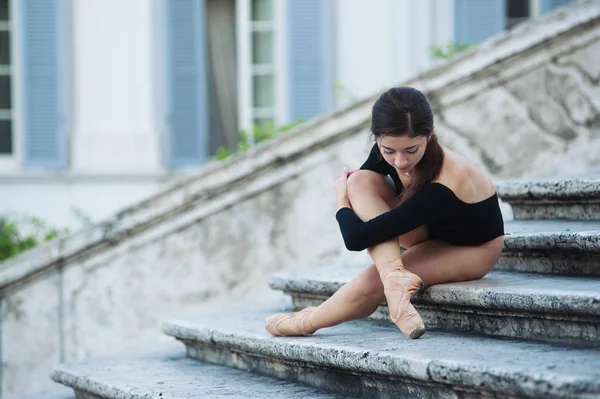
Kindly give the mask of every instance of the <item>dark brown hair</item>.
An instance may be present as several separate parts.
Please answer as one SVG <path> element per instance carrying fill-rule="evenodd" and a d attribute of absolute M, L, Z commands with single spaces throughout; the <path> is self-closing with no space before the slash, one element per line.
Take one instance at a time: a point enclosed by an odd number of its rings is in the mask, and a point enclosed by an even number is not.
<path fill-rule="evenodd" d="M 415 175 L 411 177 L 411 182 L 403 191 L 399 198 L 402 203 L 424 186 L 430 183 L 439 176 L 443 165 L 444 153 L 433 130 L 433 114 L 429 103 L 423 94 L 418 90 L 411 87 L 397 87 L 389 90 L 382 94 L 373 106 L 372 113 L 371 130 L 376 139 L 387 135 L 396 136 L 407 135 L 412 138 L 422 136 L 429 137 L 425 152 L 421 160 L 415 167 Z"/>

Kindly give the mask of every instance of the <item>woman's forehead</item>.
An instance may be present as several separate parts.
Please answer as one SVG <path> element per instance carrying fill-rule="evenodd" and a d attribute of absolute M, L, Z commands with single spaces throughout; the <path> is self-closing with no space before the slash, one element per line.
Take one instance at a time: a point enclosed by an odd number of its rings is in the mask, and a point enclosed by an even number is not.
<path fill-rule="evenodd" d="M 409 137 L 409 135 L 395 136 L 387 135 L 382 137 L 379 141 L 380 145 L 391 148 L 406 148 L 417 145 L 423 142 L 427 138 L 423 137 Z"/>

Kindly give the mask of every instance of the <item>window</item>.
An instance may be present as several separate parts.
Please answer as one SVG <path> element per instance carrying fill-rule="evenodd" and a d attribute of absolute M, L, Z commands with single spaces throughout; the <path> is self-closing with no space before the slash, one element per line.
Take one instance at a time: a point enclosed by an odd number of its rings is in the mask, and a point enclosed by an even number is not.
<path fill-rule="evenodd" d="M 274 32 L 274 5 L 272 0 L 251 0 L 251 43 L 252 53 L 251 57 L 252 93 L 252 123 L 262 126 L 266 126 L 273 123 L 275 116 L 275 93 L 276 89 L 275 84 L 275 55 Z"/>
<path fill-rule="evenodd" d="M 515 26 L 529 19 L 531 15 L 530 8 L 530 1 L 524 0 L 506 0 L 506 17 L 505 28 L 510 29 Z"/>
<path fill-rule="evenodd" d="M 11 111 L 12 106 L 11 95 L 12 97 L 11 82 L 11 58 L 10 54 L 11 30 L 11 26 L 9 16 L 9 0 L 0 0 L 0 155 L 13 154 L 12 124 Z"/>

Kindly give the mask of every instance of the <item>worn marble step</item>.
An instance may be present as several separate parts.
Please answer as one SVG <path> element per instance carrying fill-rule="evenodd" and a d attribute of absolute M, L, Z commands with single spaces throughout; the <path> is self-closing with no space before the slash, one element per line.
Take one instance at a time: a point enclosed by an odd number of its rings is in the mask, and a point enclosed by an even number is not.
<path fill-rule="evenodd" d="M 580 344 L 592 347 L 600 347 L 600 279 L 590 278 L 554 276 L 496 271 L 492 271 L 481 280 L 435 285 L 428 288 L 412 300 L 428 328 L 440 329 L 450 331 L 466 331 L 489 335 L 550 341 L 560 341 Z M 343 267 L 331 267 L 272 276 L 269 287 L 286 293 L 291 296 L 294 308 L 299 309 L 320 304 L 360 272 L 361 268 Z M 384 301 L 370 319 L 391 321 Z"/>
<path fill-rule="evenodd" d="M 74 389 L 78 399 L 147 399 L 151 398 L 162 399 L 205 398 L 218 399 L 222 398 L 233 399 L 259 398 L 302 399 L 307 398 L 330 399 L 347 397 L 322 391 L 295 383 L 249 373 L 235 369 L 197 361 L 186 357 L 185 349 L 180 349 L 134 357 L 97 360 L 57 366 L 51 373 L 51 379 Z"/>
<path fill-rule="evenodd" d="M 496 270 L 514 271 L 577 276 L 593 276 L 600 277 L 600 222 L 594 221 L 509 221 L 505 222 L 505 246 L 501 258 L 495 267 Z"/>
<path fill-rule="evenodd" d="M 317 331 L 314 335 L 306 337 L 272 337 L 264 329 L 264 318 L 283 309 L 250 309 L 246 308 L 199 317 L 192 321 L 171 321 L 163 324 L 163 332 L 185 342 L 189 356 L 196 359 L 308 384 L 318 388 L 337 391 L 343 394 L 374 398 L 475 398 L 480 397 L 509 398 L 587 398 L 600 397 L 600 351 L 588 348 L 580 349 L 573 346 L 477 336 L 472 334 L 429 331 L 418 340 L 409 340 L 394 326 L 388 323 L 362 321 L 350 322 Z"/>
<path fill-rule="evenodd" d="M 514 218 L 518 220 L 545 219 L 588 220 L 600 220 L 600 174 L 565 178 L 535 180 L 512 180 L 500 181 L 496 183 L 497 191 L 501 200 L 510 204 L 514 213 Z"/>

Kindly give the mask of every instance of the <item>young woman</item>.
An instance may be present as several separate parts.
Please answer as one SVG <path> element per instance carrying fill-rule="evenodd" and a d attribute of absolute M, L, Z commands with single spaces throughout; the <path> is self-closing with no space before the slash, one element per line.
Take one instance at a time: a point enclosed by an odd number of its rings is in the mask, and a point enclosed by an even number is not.
<path fill-rule="evenodd" d="M 308 307 L 299 312 L 273 315 L 266 320 L 266 329 L 275 336 L 310 335 L 318 329 L 370 316 L 383 300 L 387 301 L 391 318 L 404 334 L 411 338 L 419 338 L 425 331 L 424 323 L 410 301 L 411 297 L 428 285 L 478 279 L 488 273 L 500 256 L 503 246 L 504 226 L 494 183 L 464 158 L 439 144 L 434 131 L 433 115 L 429 103 L 420 91 L 409 87 L 393 88 L 382 94 L 373 106 L 371 129 L 376 141 L 367 160 L 360 169 L 350 172 L 345 168 L 335 184 L 338 208 L 336 216 L 346 247 L 354 252 L 367 249 L 374 262 L 318 307 Z M 407 248 L 402 254 L 399 246 Z"/>

